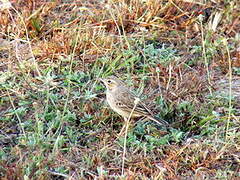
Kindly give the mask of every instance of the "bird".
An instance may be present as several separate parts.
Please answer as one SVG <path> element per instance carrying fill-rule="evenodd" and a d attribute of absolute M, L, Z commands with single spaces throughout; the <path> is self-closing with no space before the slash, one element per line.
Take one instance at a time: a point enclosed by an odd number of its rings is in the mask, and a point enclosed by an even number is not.
<path fill-rule="evenodd" d="M 167 126 L 169 125 L 167 121 L 161 120 L 157 120 L 157 119 L 153 117 L 153 113 L 151 111 L 139 97 L 135 96 L 127 85 L 121 80 L 114 76 L 110 76 L 106 78 L 99 78 L 100 81 L 102 81 L 106 88 L 106 99 L 111 109 L 123 117 L 125 121 L 126 121 L 131 118 L 140 117 L 144 117 L 153 121 L 161 125 Z"/>

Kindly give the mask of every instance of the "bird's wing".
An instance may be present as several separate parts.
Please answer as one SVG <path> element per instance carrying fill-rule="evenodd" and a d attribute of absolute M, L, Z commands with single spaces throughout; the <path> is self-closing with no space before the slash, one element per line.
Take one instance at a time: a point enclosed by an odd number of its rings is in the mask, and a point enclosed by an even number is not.
<path fill-rule="evenodd" d="M 126 111 L 130 113 L 133 110 L 134 106 L 135 108 L 134 111 L 140 115 L 145 116 L 152 116 L 153 114 L 146 106 L 141 100 L 134 95 L 128 90 L 126 89 L 125 91 L 121 91 L 121 95 L 119 96 L 118 96 L 116 104 L 121 108 Z M 136 108 L 135 106 L 135 102 L 136 104 Z"/>
<path fill-rule="evenodd" d="M 169 124 L 166 121 L 162 120 L 158 120 L 153 117 L 153 114 L 151 110 L 147 108 L 147 106 L 138 98 L 129 91 L 126 88 L 126 91 L 121 91 L 121 96 L 117 96 L 122 98 L 120 100 L 118 97 L 116 104 L 120 108 L 125 111 L 129 113 L 133 110 L 134 106 L 135 107 L 134 113 L 139 114 L 141 116 L 147 116 L 149 119 L 154 121 L 160 124 L 167 125 Z M 135 106 L 135 102 L 137 104 L 136 107 Z"/>

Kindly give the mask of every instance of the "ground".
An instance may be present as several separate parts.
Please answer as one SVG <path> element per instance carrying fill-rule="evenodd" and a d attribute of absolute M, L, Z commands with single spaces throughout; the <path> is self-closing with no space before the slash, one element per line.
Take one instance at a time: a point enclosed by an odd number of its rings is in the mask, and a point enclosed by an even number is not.
<path fill-rule="evenodd" d="M 15 1 L 1 0 L 0 5 L 0 117 L 0 179 L 171 179 L 240 179 L 240 64 L 240 5 L 237 0 L 202 1 L 126 0 L 117 0 L 107 1 L 103 0 L 55 1 L 20 0 Z M 131 119 L 126 135 L 118 136 L 124 122 L 123 118 L 111 110 L 105 100 L 105 87 L 97 80 L 111 75 L 115 75 L 125 82 L 135 94 L 142 98 L 153 111 L 156 117 L 170 123 L 171 127 L 164 127 L 150 121 L 141 119 Z"/>

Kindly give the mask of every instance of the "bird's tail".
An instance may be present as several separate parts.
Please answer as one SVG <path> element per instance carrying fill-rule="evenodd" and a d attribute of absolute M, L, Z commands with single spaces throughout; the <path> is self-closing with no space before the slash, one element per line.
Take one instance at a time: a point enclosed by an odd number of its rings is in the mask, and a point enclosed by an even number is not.
<path fill-rule="evenodd" d="M 167 127 L 171 126 L 170 125 L 167 121 L 160 119 L 153 118 L 152 116 L 147 116 L 147 118 L 159 124 L 159 125 L 163 125 Z"/>

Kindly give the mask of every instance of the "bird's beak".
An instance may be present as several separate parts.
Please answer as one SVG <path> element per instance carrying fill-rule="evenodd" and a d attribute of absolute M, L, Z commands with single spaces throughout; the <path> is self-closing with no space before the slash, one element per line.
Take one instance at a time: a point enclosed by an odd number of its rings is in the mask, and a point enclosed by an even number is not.
<path fill-rule="evenodd" d="M 104 83 L 104 79 L 100 78 L 98 78 L 98 80 Z"/>

